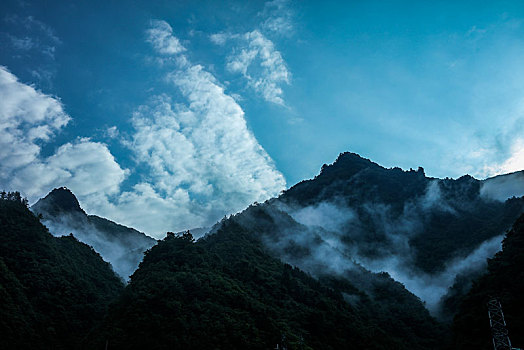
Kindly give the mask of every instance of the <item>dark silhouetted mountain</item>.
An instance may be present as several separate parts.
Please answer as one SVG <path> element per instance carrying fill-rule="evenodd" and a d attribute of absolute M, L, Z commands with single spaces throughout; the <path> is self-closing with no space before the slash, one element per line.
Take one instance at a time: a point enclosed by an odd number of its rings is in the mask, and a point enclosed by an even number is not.
<path fill-rule="evenodd" d="M 95 215 L 87 215 L 72 192 L 64 186 L 53 190 L 45 198 L 41 199 L 30 208 L 36 215 L 41 214 L 44 223 L 54 235 L 61 236 L 71 233 L 81 241 L 93 247 L 106 261 L 110 262 L 114 269 L 122 278 L 127 279 L 136 269 L 143 256 L 143 252 L 155 244 L 156 240 L 136 230 L 113 222 Z"/>
<path fill-rule="evenodd" d="M 341 280 L 319 281 L 299 270 L 274 258 L 261 241 L 254 228 L 250 232 L 233 220 L 225 220 L 216 232 L 195 242 L 190 234 L 179 236 L 171 234 L 147 252 L 139 268 L 133 275 L 121 299 L 112 308 L 103 327 L 93 335 L 89 344 L 93 348 L 99 348 L 108 343 L 111 349 L 271 349 L 284 340 L 288 349 L 426 349 L 437 348 L 442 340 L 442 331 L 419 302 L 411 295 L 387 276 L 382 276 L 386 283 L 376 285 L 376 295 L 382 292 L 381 302 L 373 301 L 355 285 Z M 396 315 L 386 313 L 392 309 L 385 302 L 402 304 L 405 308 Z"/>
<path fill-rule="evenodd" d="M 34 214 L 29 211 L 25 204 L 11 195 L 2 196 L 0 203 L 0 335 L 0 349 L 71 349 L 78 348 L 86 336 L 103 318 L 109 303 L 123 290 L 123 284 L 110 267 L 92 248 L 76 240 L 73 236 L 53 237 Z"/>
<path fill-rule="evenodd" d="M 487 308 L 486 304 L 489 298 L 494 297 L 500 301 L 504 314 L 510 338 L 514 347 L 521 348 L 524 344 L 524 296 L 524 214 L 515 223 L 513 227 L 507 234 L 503 242 L 503 250 L 494 257 L 488 261 L 488 269 L 487 273 L 475 281 L 470 291 L 460 303 L 460 310 L 455 318 L 453 327 L 454 333 L 454 349 L 492 349 L 491 334 Z"/>
<path fill-rule="evenodd" d="M 87 215 L 81 207 L 77 199 L 74 195 L 69 189 L 65 187 L 56 188 L 49 193 L 45 198 L 41 199 L 31 207 L 34 212 L 45 213 L 50 216 L 59 216 L 63 214 L 79 213 Z"/>
<path fill-rule="evenodd" d="M 447 261 L 457 255 L 465 255 L 485 240 L 505 232 L 524 209 L 524 200 L 520 198 L 515 200 L 496 200 L 481 195 L 482 186 L 493 181 L 479 181 L 467 175 L 455 180 L 451 179 L 438 179 L 426 177 L 423 169 L 404 171 L 399 168 L 386 169 L 353 153 L 342 153 L 332 165 L 324 165 L 320 173 L 315 179 L 304 181 L 286 191 L 278 200 L 291 206 L 305 207 L 323 202 L 334 202 L 346 206 L 354 211 L 359 219 L 357 223 L 348 223 L 344 232 L 349 240 L 354 239 L 355 231 L 365 231 L 356 243 L 357 249 L 367 255 L 382 255 L 388 239 L 388 228 L 408 237 L 408 242 L 414 254 L 414 266 L 425 272 L 436 272 L 443 269 Z M 403 232 L 404 227 L 398 227 L 403 222 L 416 223 Z M 365 238 L 370 238 L 376 247 L 370 247 Z M 384 225 L 383 219 L 387 220 L 389 225 Z"/>
<path fill-rule="evenodd" d="M 468 287 L 472 277 L 481 273 L 486 267 L 485 260 L 499 250 L 502 236 L 524 209 L 524 198 L 494 198 L 482 190 L 489 180 L 479 181 L 468 175 L 455 179 L 439 179 L 427 177 L 422 169 L 404 171 L 399 168 L 388 169 L 352 153 L 342 153 L 333 164 L 322 166 L 321 173 L 313 179 L 300 182 L 276 198 L 250 208 L 231 218 L 247 229 L 255 228 L 273 255 L 318 277 L 326 275 L 349 277 L 348 271 L 356 264 L 375 272 L 386 271 L 425 301 L 428 308 L 437 315 L 441 299 L 454 282 L 455 275 L 463 279 L 462 287 Z"/>

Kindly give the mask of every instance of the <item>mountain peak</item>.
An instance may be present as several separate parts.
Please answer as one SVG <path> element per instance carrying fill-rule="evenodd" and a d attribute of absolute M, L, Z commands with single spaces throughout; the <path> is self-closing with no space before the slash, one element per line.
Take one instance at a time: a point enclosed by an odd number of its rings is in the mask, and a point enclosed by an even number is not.
<path fill-rule="evenodd" d="M 343 172 L 347 175 L 351 175 L 356 173 L 363 169 L 372 167 L 376 167 L 380 168 L 379 165 L 366 158 L 361 157 L 359 154 L 350 152 L 344 152 L 339 154 L 339 155 L 333 164 L 328 165 L 324 164 L 321 169 L 321 174 L 344 171 Z"/>
<path fill-rule="evenodd" d="M 32 210 L 39 213 L 43 211 L 51 215 L 55 215 L 59 213 L 67 212 L 71 213 L 76 212 L 85 213 L 81 207 L 77 199 L 73 193 L 66 187 L 54 188 L 46 197 L 45 197 L 33 205 Z"/>

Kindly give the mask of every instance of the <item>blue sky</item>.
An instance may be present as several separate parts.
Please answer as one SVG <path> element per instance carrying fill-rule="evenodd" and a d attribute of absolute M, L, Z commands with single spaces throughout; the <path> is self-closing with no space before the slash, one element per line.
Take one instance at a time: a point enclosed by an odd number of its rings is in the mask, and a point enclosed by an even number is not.
<path fill-rule="evenodd" d="M 105 216 L 158 237 L 167 231 L 209 224 L 256 201 L 262 201 L 301 180 L 315 176 L 323 163 L 331 163 L 341 151 L 354 151 L 387 167 L 424 168 L 430 177 L 457 177 L 467 173 L 479 178 L 524 169 L 524 4 L 520 1 L 453 1 L 445 2 L 395 1 L 277 1 L 141 1 L 125 2 L 6 1 L 0 10 L 0 127 L 4 136 L 0 144 L 0 183 L 3 188 L 20 190 L 33 202 L 54 187 L 65 185 L 72 189 L 88 212 Z"/>

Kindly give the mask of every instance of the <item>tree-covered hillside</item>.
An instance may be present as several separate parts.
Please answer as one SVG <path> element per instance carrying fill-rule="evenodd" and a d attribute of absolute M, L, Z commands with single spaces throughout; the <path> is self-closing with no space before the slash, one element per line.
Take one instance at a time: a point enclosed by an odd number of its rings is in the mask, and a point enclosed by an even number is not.
<path fill-rule="evenodd" d="M 503 241 L 503 250 L 492 259 L 488 260 L 488 272 L 474 283 L 472 288 L 461 303 L 460 310 L 454 321 L 454 349 L 492 349 L 491 336 L 489 321 L 486 303 L 490 297 L 495 297 L 501 302 L 510 338 L 514 347 L 520 348 L 524 347 L 524 218 L 523 214 L 516 222 Z"/>
<path fill-rule="evenodd" d="M 0 349 L 70 349 L 79 348 L 83 340 L 94 326 L 102 320 L 108 305 L 123 290 L 123 284 L 110 267 L 92 248 L 80 242 L 74 236 L 53 237 L 34 214 L 27 209 L 27 201 L 21 198 L 19 193 L 2 193 L 0 201 L 0 335 Z"/>
<path fill-rule="evenodd" d="M 89 215 L 83 210 L 74 194 L 68 188 L 63 187 L 55 189 L 32 206 L 31 210 L 37 215 L 41 215 L 44 223 L 53 235 L 59 236 L 73 233 L 76 238 L 94 248 L 106 261 L 110 262 L 114 270 L 125 280 L 135 271 L 143 256 L 143 252 L 156 244 L 156 240 L 136 230 L 95 215 Z"/>
<path fill-rule="evenodd" d="M 104 325 L 92 338 L 93 348 L 108 343 L 111 349 L 270 349 L 283 342 L 291 349 L 352 349 L 356 348 L 375 349 L 437 349 L 442 335 L 438 326 L 420 304 L 406 305 L 403 320 L 411 319 L 412 323 L 397 322 L 393 315 L 386 315 L 388 307 L 374 302 L 356 286 L 346 281 L 326 281 L 322 283 L 299 270 L 272 257 L 257 236 L 233 221 L 227 221 L 213 234 L 195 242 L 189 233 L 179 237 L 171 234 L 148 252 L 119 301 L 113 305 Z M 394 289 L 388 289 L 386 284 L 381 292 L 388 294 L 382 301 L 394 303 L 407 296 Z"/>

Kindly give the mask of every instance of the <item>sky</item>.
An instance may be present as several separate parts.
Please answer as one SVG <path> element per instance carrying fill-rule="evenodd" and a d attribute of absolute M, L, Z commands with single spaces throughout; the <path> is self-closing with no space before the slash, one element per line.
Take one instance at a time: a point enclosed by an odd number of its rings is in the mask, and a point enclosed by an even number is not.
<path fill-rule="evenodd" d="M 56 187 L 68 186 L 88 213 L 100 215 L 160 238 L 166 232 L 210 225 L 224 216 L 239 211 L 254 201 L 263 201 L 302 180 L 314 177 L 324 163 L 332 163 L 341 152 L 353 151 L 386 167 L 424 168 L 428 176 L 456 178 L 467 173 L 479 179 L 524 169 L 524 4 L 520 1 L 288 1 L 6 1 L 0 7 L 0 188 L 21 191 L 32 203 Z"/>

